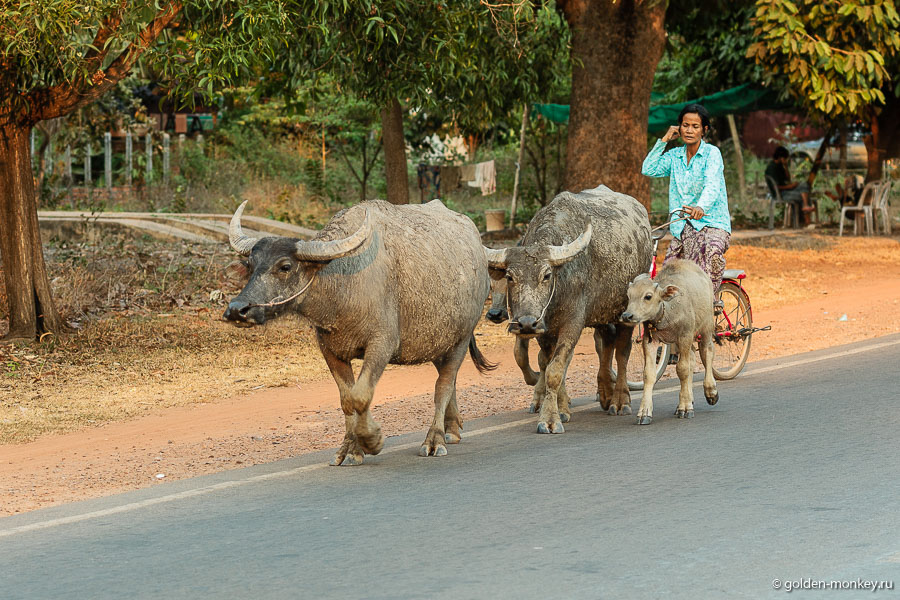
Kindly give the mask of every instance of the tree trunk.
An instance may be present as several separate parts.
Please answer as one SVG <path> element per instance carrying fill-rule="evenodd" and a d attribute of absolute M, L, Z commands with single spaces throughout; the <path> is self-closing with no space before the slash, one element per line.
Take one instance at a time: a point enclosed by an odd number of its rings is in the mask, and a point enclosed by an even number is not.
<path fill-rule="evenodd" d="M 53 302 L 40 239 L 29 140 L 31 127 L 20 123 L 7 123 L 0 125 L 0 222 L 0 255 L 2 259 L 5 288 L 8 300 L 9 330 L 5 339 L 33 339 L 47 332 L 61 332 L 62 322 Z"/>
<path fill-rule="evenodd" d="M 813 185 L 817 175 L 822 165 L 825 153 L 828 147 L 829 141 L 832 137 L 834 132 L 834 128 L 832 125 L 826 132 L 822 142 L 818 150 L 807 178 L 807 183 L 810 190 L 813 188 Z"/>
<path fill-rule="evenodd" d="M 572 93 L 567 147 L 566 188 L 574 192 L 604 184 L 614 190 L 634 196 L 649 209 L 649 180 L 641 174 L 641 165 L 647 151 L 647 129 L 650 94 L 656 68 L 664 48 L 665 38 L 664 20 L 667 3 L 630 0 L 569 0 L 558 1 L 572 32 Z"/>
<path fill-rule="evenodd" d="M 393 204 L 408 204 L 409 198 L 407 163 L 401 106 L 395 97 L 389 102 L 388 106 L 381 111 L 385 169 L 387 189 L 387 200 Z"/>

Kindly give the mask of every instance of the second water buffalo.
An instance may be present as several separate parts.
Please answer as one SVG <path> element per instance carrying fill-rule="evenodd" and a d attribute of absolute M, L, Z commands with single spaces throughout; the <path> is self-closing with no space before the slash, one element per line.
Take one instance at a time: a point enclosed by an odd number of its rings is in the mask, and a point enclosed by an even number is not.
<path fill-rule="evenodd" d="M 541 407 L 537 430 L 541 433 L 562 433 L 570 415 L 567 399 L 560 391 L 575 346 L 584 328 L 593 326 L 595 342 L 600 359 L 597 396 L 603 409 L 615 414 L 630 414 L 630 399 L 625 378 L 625 367 L 630 349 L 632 326 L 616 324 L 627 303 L 626 287 L 640 273 L 646 271 L 650 261 L 650 228 L 646 210 L 633 198 L 601 186 L 576 194 L 564 192 L 537 213 L 529 225 L 521 246 L 503 249 L 485 249 L 493 278 L 506 278 L 510 331 L 521 339 L 536 338 L 547 359 L 535 388 L 533 405 Z M 610 370 L 615 351 L 618 375 L 614 386 Z"/>

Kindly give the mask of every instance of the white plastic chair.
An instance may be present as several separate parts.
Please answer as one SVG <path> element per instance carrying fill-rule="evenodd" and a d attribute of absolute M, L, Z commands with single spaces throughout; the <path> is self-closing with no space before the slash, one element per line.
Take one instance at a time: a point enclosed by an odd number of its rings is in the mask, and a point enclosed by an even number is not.
<path fill-rule="evenodd" d="M 857 234 L 858 222 L 855 216 L 861 212 L 865 220 L 866 234 L 873 235 L 873 204 L 882 187 L 881 182 L 870 182 L 865 185 L 856 206 L 844 206 L 841 210 L 839 229 L 839 236 L 842 236 L 845 218 L 848 213 L 854 213 L 853 226 L 854 224 L 854 234 Z"/>
<path fill-rule="evenodd" d="M 873 204 L 873 218 L 880 215 L 882 222 L 882 229 L 884 234 L 891 235 L 891 223 L 889 211 L 889 203 L 892 181 L 888 179 L 882 182 L 879 191 Z M 877 233 L 877 221 L 875 228 Z"/>

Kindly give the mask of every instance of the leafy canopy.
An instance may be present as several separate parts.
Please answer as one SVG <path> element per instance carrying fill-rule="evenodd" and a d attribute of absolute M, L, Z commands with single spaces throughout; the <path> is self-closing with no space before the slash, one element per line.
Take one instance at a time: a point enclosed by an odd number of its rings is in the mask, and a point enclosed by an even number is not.
<path fill-rule="evenodd" d="M 189 98 L 197 90 L 211 94 L 215 88 L 253 74 L 260 58 L 272 56 L 278 40 L 283 42 L 286 15 L 284 2 L 272 0 L 203 0 L 126 2 L 122 0 L 23 0 L 15 3 L 2 3 L 0 17 L 0 119 L 19 118 L 33 122 L 63 115 L 96 99 L 128 74 L 141 60 L 143 68 L 157 80 L 168 83 L 173 92 Z"/>
<path fill-rule="evenodd" d="M 891 81 L 890 61 L 894 62 L 900 49 L 900 18 L 893 0 L 758 0 L 753 20 L 754 33 L 758 40 L 748 50 L 747 55 L 765 68 L 767 80 L 772 81 L 784 74 L 788 80 L 787 92 L 801 104 L 823 117 L 844 120 L 864 115 L 871 105 L 885 103 L 883 88 Z"/>

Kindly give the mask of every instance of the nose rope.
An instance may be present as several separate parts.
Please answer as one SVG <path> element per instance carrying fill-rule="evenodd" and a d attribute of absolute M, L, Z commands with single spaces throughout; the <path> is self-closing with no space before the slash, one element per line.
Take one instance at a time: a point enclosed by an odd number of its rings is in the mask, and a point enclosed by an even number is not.
<path fill-rule="evenodd" d="M 555 293 L 556 282 L 556 278 L 554 277 L 550 295 L 547 302 L 544 306 L 541 313 L 536 322 L 536 323 L 540 323 L 542 321 L 547 309 L 549 306 Z M 512 314 L 511 310 L 509 306 L 509 295 L 508 292 L 506 297 L 507 311 L 510 316 Z M 516 320 L 511 320 L 511 324 L 513 323 L 520 324 L 517 318 Z"/>
<path fill-rule="evenodd" d="M 269 303 L 257 304 L 249 304 L 247 308 L 260 307 L 269 307 L 281 305 L 291 301 L 303 294 L 310 286 L 316 278 L 316 274 L 314 274 L 309 281 L 300 291 L 288 298 L 283 300 L 279 300 L 280 296 L 278 296 Z"/>

